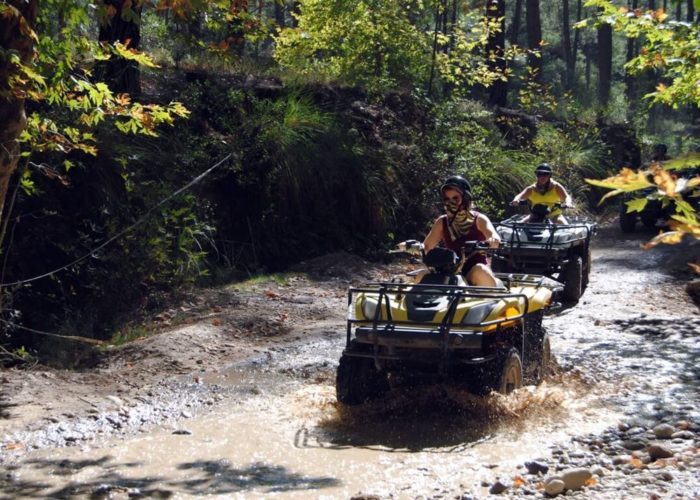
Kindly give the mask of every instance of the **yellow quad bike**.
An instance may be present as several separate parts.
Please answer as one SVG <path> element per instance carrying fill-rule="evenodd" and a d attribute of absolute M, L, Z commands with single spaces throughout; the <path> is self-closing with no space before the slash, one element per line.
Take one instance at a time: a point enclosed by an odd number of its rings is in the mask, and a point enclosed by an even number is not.
<path fill-rule="evenodd" d="M 493 390 L 506 394 L 522 386 L 524 382 L 537 384 L 541 381 L 550 361 L 550 343 L 542 324 L 543 312 L 556 305 L 552 302 L 553 292 L 561 290 L 561 284 L 545 276 L 522 274 L 497 274 L 499 287 L 468 286 L 459 272 L 463 263 L 474 252 L 491 252 L 479 242 L 466 242 L 461 259 L 451 250 L 437 247 L 424 255 L 423 260 L 428 269 L 416 276 L 416 283 L 390 282 L 374 283 L 349 289 L 346 346 L 340 359 L 336 377 L 336 393 L 338 402 L 348 405 L 356 405 L 381 396 L 390 388 L 390 382 L 405 380 L 453 384 L 483 395 Z M 422 254 L 422 244 L 413 240 L 399 244 L 398 251 Z"/>

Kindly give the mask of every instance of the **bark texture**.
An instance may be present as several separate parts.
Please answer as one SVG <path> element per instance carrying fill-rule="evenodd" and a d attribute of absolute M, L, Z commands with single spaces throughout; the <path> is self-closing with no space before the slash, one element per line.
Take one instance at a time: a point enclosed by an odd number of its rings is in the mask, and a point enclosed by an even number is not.
<path fill-rule="evenodd" d="M 0 221 L 2 218 L 9 182 L 18 165 L 20 150 L 18 138 L 26 126 L 27 120 L 25 110 L 25 101 L 23 89 L 19 86 L 13 85 L 12 80 L 19 70 L 18 66 L 9 62 L 7 58 L 0 58 Z M 22 63 L 26 65 L 30 63 L 34 54 L 34 43 L 30 34 L 35 24 L 38 6 L 38 0 L 7 0 L 6 4 L 12 8 L 12 15 L 0 15 L 0 46 L 5 53 L 9 51 L 16 51 Z"/>

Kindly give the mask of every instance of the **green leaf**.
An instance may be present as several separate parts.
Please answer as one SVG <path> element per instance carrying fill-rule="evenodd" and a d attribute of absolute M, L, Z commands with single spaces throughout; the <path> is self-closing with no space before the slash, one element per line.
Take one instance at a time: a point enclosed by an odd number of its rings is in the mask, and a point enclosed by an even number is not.
<path fill-rule="evenodd" d="M 648 200 L 647 198 L 638 198 L 625 202 L 627 206 L 627 213 L 636 212 L 640 212 L 646 207 Z"/>

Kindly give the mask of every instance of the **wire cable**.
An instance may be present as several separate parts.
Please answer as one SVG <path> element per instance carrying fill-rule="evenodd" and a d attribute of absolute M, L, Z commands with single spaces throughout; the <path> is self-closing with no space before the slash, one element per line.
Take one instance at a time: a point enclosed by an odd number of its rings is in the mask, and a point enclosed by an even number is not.
<path fill-rule="evenodd" d="M 228 155 L 193 179 L 188 183 L 171 194 L 149 209 L 136 221 L 87 253 L 71 262 L 61 267 L 37 276 L 30 278 L 7 283 L 0 283 L 0 288 L 4 288 L 21 285 L 42 279 L 58 273 L 71 267 L 90 257 L 97 252 L 147 220 L 154 211 L 180 194 L 199 182 L 233 156 L 233 152 Z"/>

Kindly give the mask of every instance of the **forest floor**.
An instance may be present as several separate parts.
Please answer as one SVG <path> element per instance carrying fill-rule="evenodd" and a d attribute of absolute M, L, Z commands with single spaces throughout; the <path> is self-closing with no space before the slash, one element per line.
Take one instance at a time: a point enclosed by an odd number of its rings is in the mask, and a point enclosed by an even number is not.
<path fill-rule="evenodd" d="M 39 366 L 2 370 L 0 400 L 0 497 L 66 497 L 121 493 L 128 496 L 268 495 L 302 496 L 309 489 L 336 499 L 357 495 L 384 497 L 477 497 L 491 493 L 518 496 L 543 493 L 545 469 L 566 473 L 584 468 L 595 475 L 583 491 L 596 498 L 622 498 L 631 491 L 642 496 L 697 496 L 696 474 L 700 471 L 700 422 L 696 402 L 700 377 L 693 359 L 700 349 L 700 315 L 683 288 L 690 276 L 685 262 L 700 262 L 700 244 L 641 251 L 638 244 L 650 235 L 619 235 L 614 227 L 603 227 L 595 243 L 592 281 L 580 303 L 546 322 L 561 371 L 543 386 L 509 402 L 487 400 L 501 409 L 499 416 L 514 414 L 529 422 L 494 428 L 492 411 L 475 434 L 449 433 L 438 439 L 414 420 L 393 423 L 420 442 L 360 431 L 333 399 L 335 367 L 344 342 L 348 285 L 388 279 L 416 266 L 404 263 L 373 264 L 343 252 L 301 263 L 284 275 L 198 291 L 188 300 L 159 313 L 152 321 L 159 333 L 104 352 L 98 367 L 82 370 L 60 370 Z M 228 424 L 242 428 L 258 417 L 260 426 L 292 432 L 296 451 L 324 450 L 302 458 L 256 440 L 256 428 L 237 440 L 237 452 L 198 450 L 216 465 L 201 466 L 202 458 L 173 468 L 211 472 L 203 484 L 175 473 L 168 480 L 154 479 L 144 464 L 137 479 L 128 476 L 138 467 L 122 465 L 119 474 L 103 464 L 116 454 L 124 461 L 142 435 L 150 437 L 171 454 L 180 455 L 183 448 L 168 441 L 174 435 L 208 434 L 206 443 L 228 440 L 211 427 L 235 414 L 240 418 Z M 395 478 L 383 482 L 328 468 L 327 450 L 356 449 L 343 457 L 356 472 L 359 463 L 376 461 L 396 471 Z M 455 468 L 463 469 L 467 454 L 472 475 L 455 482 L 445 478 L 436 465 L 416 462 L 423 453 L 448 450 Z M 402 394 L 383 408 L 369 407 L 367 413 L 385 416 L 406 402 Z M 250 449 L 246 469 L 231 467 L 236 453 Z M 673 346 L 688 359 L 655 347 L 659 342 Z M 648 453 L 671 454 L 666 468 Z M 657 441 L 660 424 L 670 426 L 667 441 Z M 465 411 L 472 422 L 484 415 L 473 410 L 473 400 Z M 507 450 L 519 448 L 531 465 Z M 545 430 L 530 436 L 533 420 Z M 556 408 L 544 416 L 530 407 Z M 297 445 L 300 428 L 307 446 Z M 277 414 L 287 404 L 292 416 Z M 277 477 L 280 470 L 301 472 Z"/>

